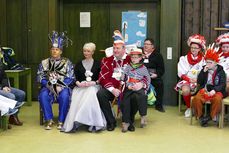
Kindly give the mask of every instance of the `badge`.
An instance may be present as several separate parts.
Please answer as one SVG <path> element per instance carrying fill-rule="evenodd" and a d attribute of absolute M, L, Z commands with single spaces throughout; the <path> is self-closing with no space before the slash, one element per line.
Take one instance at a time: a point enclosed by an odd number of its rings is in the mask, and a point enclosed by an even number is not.
<path fill-rule="evenodd" d="M 91 76 L 92 78 L 93 74 L 92 72 L 87 70 L 85 73 L 86 79 L 86 81 L 91 81 L 92 80 Z"/>
<path fill-rule="evenodd" d="M 123 72 L 121 68 L 115 68 L 113 74 L 112 73 L 112 78 L 115 78 L 117 80 L 121 80 L 122 75 L 122 71 Z"/>
<path fill-rule="evenodd" d="M 149 59 L 144 59 L 144 63 L 149 63 Z"/>

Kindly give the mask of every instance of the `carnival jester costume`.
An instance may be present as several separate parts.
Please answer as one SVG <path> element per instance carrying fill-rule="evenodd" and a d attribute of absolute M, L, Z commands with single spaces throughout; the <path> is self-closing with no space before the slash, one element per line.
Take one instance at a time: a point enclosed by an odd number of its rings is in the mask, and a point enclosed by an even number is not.
<path fill-rule="evenodd" d="M 45 129 L 51 129 L 53 123 L 52 118 L 53 120 L 52 103 L 55 101 L 59 103 L 58 129 L 60 129 L 64 121 L 68 111 L 70 99 L 70 95 L 71 91 L 69 87 L 70 85 L 74 80 L 74 74 L 73 65 L 69 59 L 62 57 L 61 58 L 62 49 L 65 44 L 67 44 L 68 39 L 65 35 L 65 33 L 61 33 L 59 36 L 58 33 L 54 31 L 51 38 L 51 36 L 50 35 L 50 39 L 52 43 L 51 55 L 52 56 L 48 58 L 44 60 L 43 60 L 39 66 L 37 74 L 38 74 L 38 78 L 37 76 L 38 81 L 41 85 L 41 89 L 39 95 L 39 101 L 42 109 L 44 113 L 44 117 L 47 122 L 48 120 L 48 122 Z"/>

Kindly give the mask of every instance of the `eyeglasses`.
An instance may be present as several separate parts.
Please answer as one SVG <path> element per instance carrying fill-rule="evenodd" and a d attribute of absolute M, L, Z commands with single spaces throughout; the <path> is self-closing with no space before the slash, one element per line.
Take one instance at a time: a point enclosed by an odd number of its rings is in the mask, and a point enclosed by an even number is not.
<path fill-rule="evenodd" d="M 194 47 L 190 47 L 191 50 L 196 50 L 201 48 Z"/>

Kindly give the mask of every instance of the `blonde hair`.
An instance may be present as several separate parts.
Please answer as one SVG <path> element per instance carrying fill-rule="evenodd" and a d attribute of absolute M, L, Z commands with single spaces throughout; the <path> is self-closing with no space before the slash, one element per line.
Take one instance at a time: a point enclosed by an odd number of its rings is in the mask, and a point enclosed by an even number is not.
<path fill-rule="evenodd" d="M 90 42 L 89 43 L 85 43 L 83 47 L 83 50 L 89 49 L 87 50 L 90 50 L 93 54 L 96 48 L 96 45 L 94 43 Z"/>

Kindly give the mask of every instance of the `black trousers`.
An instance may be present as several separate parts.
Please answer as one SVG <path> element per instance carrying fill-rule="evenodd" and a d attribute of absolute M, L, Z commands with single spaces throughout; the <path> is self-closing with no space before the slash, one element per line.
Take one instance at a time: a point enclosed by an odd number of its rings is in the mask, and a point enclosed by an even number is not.
<path fill-rule="evenodd" d="M 156 99 L 155 106 L 162 106 L 163 102 L 163 97 L 164 89 L 163 80 L 161 79 L 153 79 L 152 78 L 151 83 L 154 87 L 156 92 Z"/>
<path fill-rule="evenodd" d="M 135 115 L 139 110 L 139 114 L 142 116 L 148 115 L 147 114 L 147 97 L 144 91 L 144 89 L 138 90 L 140 91 L 135 91 L 126 89 L 123 94 L 123 99 L 121 103 L 122 119 L 123 122 L 133 124 L 134 122 Z"/>
<path fill-rule="evenodd" d="M 100 104 L 100 106 L 103 112 L 106 119 L 108 125 L 112 124 L 116 124 L 116 120 L 114 116 L 112 110 L 110 101 L 111 103 L 114 99 L 114 95 L 111 92 L 104 88 L 101 88 L 97 93 L 97 97 Z"/>

